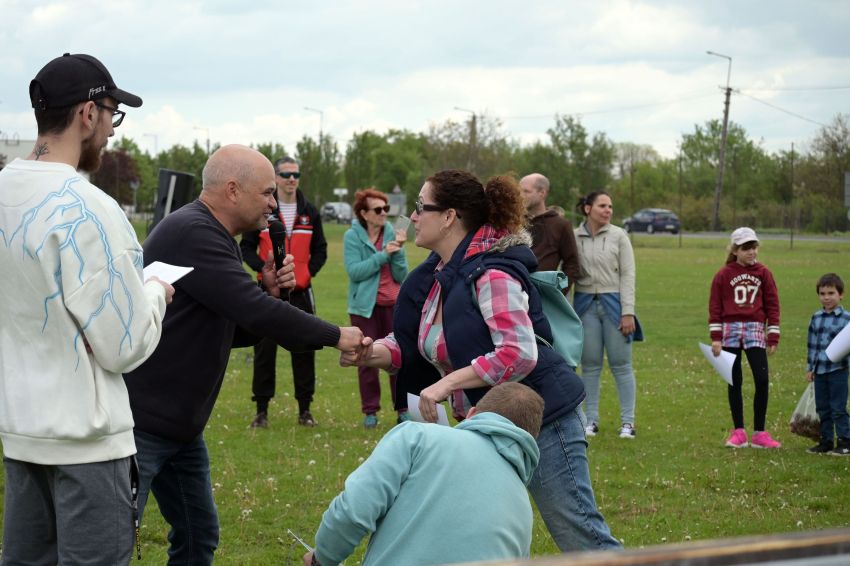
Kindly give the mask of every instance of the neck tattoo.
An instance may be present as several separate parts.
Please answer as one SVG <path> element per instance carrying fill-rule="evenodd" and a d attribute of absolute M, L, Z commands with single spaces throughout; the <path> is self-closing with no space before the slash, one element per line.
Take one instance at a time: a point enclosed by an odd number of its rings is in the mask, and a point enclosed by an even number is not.
<path fill-rule="evenodd" d="M 39 160 L 40 157 L 44 155 L 49 153 L 49 151 L 47 143 L 41 143 L 37 144 L 33 152 L 36 155 L 35 160 Z"/>

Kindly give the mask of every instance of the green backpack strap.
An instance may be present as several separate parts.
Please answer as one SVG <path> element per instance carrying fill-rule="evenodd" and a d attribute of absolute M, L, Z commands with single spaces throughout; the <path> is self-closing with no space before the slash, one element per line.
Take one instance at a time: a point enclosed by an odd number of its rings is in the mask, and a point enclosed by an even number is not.
<path fill-rule="evenodd" d="M 580 319 L 562 292 L 569 285 L 566 275 L 559 271 L 531 272 L 530 277 L 540 296 L 544 312 L 549 322 L 554 340 L 551 348 L 561 355 L 571 367 L 575 368 L 580 364 L 583 344 L 583 326 Z"/>

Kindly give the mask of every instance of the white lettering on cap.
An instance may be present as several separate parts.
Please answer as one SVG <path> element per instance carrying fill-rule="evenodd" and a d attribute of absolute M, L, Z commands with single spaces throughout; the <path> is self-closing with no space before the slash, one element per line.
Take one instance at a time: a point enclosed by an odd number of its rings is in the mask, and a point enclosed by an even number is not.
<path fill-rule="evenodd" d="M 103 86 L 95 88 L 91 88 L 89 92 L 89 96 L 90 100 L 95 94 L 98 94 L 105 91 L 106 90 L 106 86 Z"/>

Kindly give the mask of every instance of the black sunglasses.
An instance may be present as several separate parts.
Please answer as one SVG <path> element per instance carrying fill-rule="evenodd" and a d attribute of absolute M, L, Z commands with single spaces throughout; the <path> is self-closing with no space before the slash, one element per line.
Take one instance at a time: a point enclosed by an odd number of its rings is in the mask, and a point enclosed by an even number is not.
<path fill-rule="evenodd" d="M 372 209 L 371 209 L 375 214 L 380 215 L 382 211 L 383 212 L 387 213 L 391 210 L 389 205 L 386 205 L 382 207 L 376 207 Z"/>
<path fill-rule="evenodd" d="M 112 124 L 113 128 L 117 128 L 122 123 L 126 113 L 118 109 L 99 103 L 95 101 L 94 104 L 99 107 L 105 109 L 110 110 L 113 115 L 113 120 Z"/>
<path fill-rule="evenodd" d="M 291 177 L 295 179 L 299 179 L 301 175 L 299 172 L 277 172 L 276 174 L 281 177 L 285 179 L 289 179 Z"/>
<path fill-rule="evenodd" d="M 449 209 L 435 205 L 427 204 L 417 201 L 415 203 L 415 210 L 417 214 L 421 215 L 423 211 L 444 211 Z"/>

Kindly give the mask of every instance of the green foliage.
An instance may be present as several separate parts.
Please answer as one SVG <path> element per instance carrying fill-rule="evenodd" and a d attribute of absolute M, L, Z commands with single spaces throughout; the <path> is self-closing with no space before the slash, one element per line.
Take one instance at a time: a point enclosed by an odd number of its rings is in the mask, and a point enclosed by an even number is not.
<path fill-rule="evenodd" d="M 286 151 L 283 145 L 280 145 L 274 142 L 268 142 L 250 146 L 258 151 L 266 157 L 273 164 L 278 159 L 289 155 Z"/>
<path fill-rule="evenodd" d="M 548 138 L 523 146 L 505 131 L 499 119 L 485 112 L 462 122 L 451 120 L 431 123 L 426 134 L 394 129 L 383 135 L 370 130 L 354 134 L 342 154 L 332 136 L 324 135 L 318 140 L 306 137 L 297 143 L 295 156 L 301 165 L 303 191 L 318 205 L 334 198 L 331 189 L 344 185 L 349 189 L 349 201 L 357 190 L 372 187 L 389 194 L 397 184 L 410 199 L 415 199 L 426 177 L 442 169 L 459 168 L 474 171 L 483 182 L 492 175 L 513 171 L 521 176 L 538 171 L 549 178 L 551 187 L 548 203 L 572 210 L 577 196 L 600 188 L 611 192 L 618 222 L 642 207 L 668 208 L 680 213 L 685 231 L 708 230 L 712 216 L 722 125 L 719 120 L 710 120 L 681 137 L 679 158 L 664 159 L 649 145 L 628 142 L 614 143 L 602 132 L 589 133 L 576 116 L 555 116 L 553 126 L 547 130 Z M 746 224 L 759 229 L 829 232 L 850 230 L 843 204 L 843 173 L 850 170 L 850 116 L 840 114 L 803 147 L 768 153 L 760 142 L 735 121 L 729 124 L 721 204 L 721 227 L 728 230 Z M 134 141 L 123 139 L 113 144 L 113 152 L 122 148 L 129 157 L 127 175 L 137 175 L 142 183 L 137 196 L 140 210 L 149 210 L 157 189 L 157 168 L 164 167 L 196 174 L 195 194 L 201 190 L 200 174 L 208 155 L 196 141 L 192 148 L 177 145 L 155 157 L 140 152 Z M 286 154 L 284 147 L 271 142 L 254 146 L 272 161 Z M 123 203 L 126 199 L 127 176 L 119 176 L 118 195 Z M 106 157 L 102 173 L 108 186 L 111 163 Z"/>
<path fill-rule="evenodd" d="M 325 202 L 336 199 L 333 194 L 333 189 L 340 186 L 341 175 L 340 154 L 337 144 L 331 136 L 323 135 L 319 140 L 315 140 L 305 135 L 296 145 L 296 157 L 298 161 L 301 174 L 301 180 L 300 187 L 312 202 L 318 206 Z"/>

